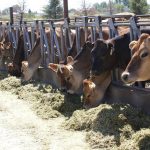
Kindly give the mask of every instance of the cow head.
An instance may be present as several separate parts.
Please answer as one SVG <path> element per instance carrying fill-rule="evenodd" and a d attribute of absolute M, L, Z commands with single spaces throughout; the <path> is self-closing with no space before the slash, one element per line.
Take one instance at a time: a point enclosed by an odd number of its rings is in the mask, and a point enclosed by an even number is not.
<path fill-rule="evenodd" d="M 84 94 L 83 98 L 84 102 L 84 106 L 85 108 L 96 107 L 99 103 L 99 98 L 100 98 L 102 97 L 100 92 L 98 92 L 96 87 L 95 83 L 90 80 L 85 79 L 84 81 L 83 79 L 83 96 Z"/>
<path fill-rule="evenodd" d="M 11 42 L 6 42 L 6 44 L 3 40 L 1 43 L 0 41 L 0 51 L 2 56 L 5 57 L 12 57 L 12 47 Z"/>
<path fill-rule="evenodd" d="M 62 90 L 63 89 L 65 88 L 68 91 L 66 92 L 74 93 L 70 90 L 74 90 L 73 91 L 77 89 L 78 87 L 77 85 L 75 86 L 74 87 L 75 83 L 73 82 L 76 82 L 75 79 L 78 78 L 78 74 L 76 74 L 76 72 L 73 67 L 74 62 L 75 63 L 74 59 L 70 56 L 68 56 L 67 59 L 67 63 L 66 65 L 62 64 L 58 64 L 50 63 L 48 67 L 54 71 L 54 73 L 55 71 L 60 80 Z"/>
<path fill-rule="evenodd" d="M 130 50 L 131 48 L 132 57 L 124 72 L 122 74 L 122 80 L 126 83 L 134 83 L 136 81 L 145 81 L 150 79 L 150 76 L 149 69 L 148 69 L 150 65 L 150 38 L 149 34 L 143 33 L 138 40 L 139 41 L 133 41 L 129 44 Z"/>
<path fill-rule="evenodd" d="M 9 63 L 8 66 L 8 73 L 11 75 L 19 77 L 21 76 L 21 72 L 20 68 L 16 65 L 12 63 Z"/>
<path fill-rule="evenodd" d="M 14 68 L 13 63 L 9 63 L 8 66 L 8 72 L 11 74 L 13 72 Z"/>
<path fill-rule="evenodd" d="M 105 92 L 111 81 L 111 72 L 109 71 L 107 72 L 105 72 L 97 76 L 93 76 L 93 75 L 88 79 L 83 80 L 83 93 L 84 97 L 83 99 L 84 103 L 84 107 L 87 108 L 94 107 L 98 106 L 102 102 Z"/>
<path fill-rule="evenodd" d="M 98 75 L 106 71 L 106 70 L 110 70 L 114 66 L 116 59 L 114 58 L 116 58 L 114 50 L 114 47 L 112 41 L 106 41 L 99 39 L 94 43 L 94 48 L 93 48 L 91 53 L 92 55 L 92 70 L 91 70 L 93 74 Z"/>

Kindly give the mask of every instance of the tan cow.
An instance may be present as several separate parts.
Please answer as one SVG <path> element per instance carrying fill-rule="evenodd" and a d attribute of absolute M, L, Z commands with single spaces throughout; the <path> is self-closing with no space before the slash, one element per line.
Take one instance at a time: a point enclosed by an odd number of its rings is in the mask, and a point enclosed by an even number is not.
<path fill-rule="evenodd" d="M 32 50 L 31 53 L 28 58 L 27 61 L 22 61 L 22 68 L 21 68 L 23 75 L 23 79 L 26 81 L 30 80 L 32 77 L 34 73 L 38 68 L 41 65 L 42 59 L 41 51 L 40 38 L 38 38 L 35 44 L 35 45 Z M 59 45 L 59 47 L 61 42 L 61 38 L 60 34 L 61 30 L 60 29 L 56 29 L 56 32 L 58 40 Z M 48 40 L 49 49 L 51 47 L 50 42 L 50 31 L 46 31 L 46 35 Z M 72 38 L 74 38 L 74 31 L 72 31 Z M 66 47 L 63 48 L 66 49 Z M 56 51 L 56 48 L 55 49 Z"/>
<path fill-rule="evenodd" d="M 136 87 L 132 87 L 123 85 L 116 82 L 110 82 L 109 73 L 107 74 L 107 73 L 96 77 L 96 78 L 106 77 L 104 80 L 95 81 L 92 78 L 92 81 L 90 79 L 86 80 L 83 81 L 84 93 L 84 107 L 87 108 L 95 107 L 102 103 L 106 103 L 113 104 L 115 103 L 120 104 L 130 104 L 130 105 L 139 109 L 142 109 L 143 112 L 150 114 L 150 90 Z M 94 82 L 92 82 L 93 80 Z M 103 86 L 104 84 L 104 88 Z"/>
<path fill-rule="evenodd" d="M 150 79 L 150 35 L 145 33 L 143 33 L 138 40 L 139 41 L 132 41 L 129 45 L 130 48 L 132 53 L 132 57 L 124 72 L 122 74 L 122 80 L 126 83 L 134 83 L 136 81 L 145 81 Z"/>
<path fill-rule="evenodd" d="M 12 46 L 11 42 L 9 42 L 1 41 L 0 44 L 0 68 L 2 69 L 6 68 L 5 69 L 7 68 L 7 64 L 12 61 L 13 57 L 13 53 Z"/>
<path fill-rule="evenodd" d="M 83 80 L 83 91 L 84 99 L 83 97 L 84 103 L 84 107 L 87 108 L 95 107 L 99 105 L 102 101 L 104 97 L 104 95 L 111 81 L 111 72 L 109 71 L 107 71 L 101 74 L 96 76 L 92 76 L 88 79 Z"/>
<path fill-rule="evenodd" d="M 66 65 L 58 64 L 50 64 L 49 67 L 51 69 L 56 73 L 60 80 L 61 84 L 61 88 L 66 89 L 68 93 L 74 94 L 72 93 L 80 94 L 83 92 L 82 81 L 89 76 L 89 72 L 91 68 L 91 51 L 93 47 L 93 45 L 91 42 L 87 41 L 88 42 L 84 42 L 84 44 L 81 49 L 80 53 L 74 58 L 70 57 L 68 57 L 68 60 Z M 104 30 L 103 32 L 103 36 L 106 40 L 109 37 L 108 30 Z M 91 37 L 90 34 L 87 40 L 91 40 Z M 98 32 L 96 36 L 98 39 Z"/>
<path fill-rule="evenodd" d="M 61 83 L 61 87 L 65 87 L 68 93 L 73 94 L 73 93 L 80 94 L 82 93 L 82 83 L 83 79 L 87 78 L 89 76 L 89 72 L 91 67 L 91 51 L 93 47 L 92 43 L 88 42 L 86 42 L 82 48 L 79 54 L 74 58 L 73 58 L 70 56 L 67 57 L 67 63 L 66 65 L 58 64 L 49 64 L 49 68 L 56 72 L 58 76 L 60 79 Z"/>

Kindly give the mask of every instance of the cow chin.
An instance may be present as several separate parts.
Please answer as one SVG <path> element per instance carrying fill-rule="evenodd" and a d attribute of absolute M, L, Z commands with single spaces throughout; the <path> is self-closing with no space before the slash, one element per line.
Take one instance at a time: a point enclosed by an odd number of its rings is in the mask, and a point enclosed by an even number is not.
<path fill-rule="evenodd" d="M 83 106 L 86 110 L 87 109 L 93 108 L 99 106 L 100 102 L 100 100 L 95 100 L 94 103 L 88 102 L 89 103 L 85 102 Z"/>
<path fill-rule="evenodd" d="M 76 93 L 72 90 L 67 90 L 67 93 L 71 94 L 75 94 Z"/>

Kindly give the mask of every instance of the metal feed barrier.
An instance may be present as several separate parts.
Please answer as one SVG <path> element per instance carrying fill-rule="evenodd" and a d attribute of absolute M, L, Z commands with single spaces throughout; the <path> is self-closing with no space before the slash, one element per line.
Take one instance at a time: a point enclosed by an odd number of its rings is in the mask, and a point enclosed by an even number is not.
<path fill-rule="evenodd" d="M 13 24 L 8 23 L 5 25 L 0 22 L 0 40 L 8 34 L 8 39 L 13 45 L 13 54 L 15 55 L 18 43 L 19 35 L 23 34 L 24 45 L 26 58 L 29 56 L 33 48 L 37 38 L 40 38 L 41 50 L 42 62 L 40 66 L 46 68 L 49 63 L 59 63 L 59 61 L 65 60 L 72 46 L 71 29 L 76 29 L 76 44 L 77 54 L 81 48 L 81 29 L 84 30 L 84 41 L 86 41 L 91 34 L 91 42 L 94 42 L 98 38 L 103 39 L 102 30 L 103 27 L 107 27 L 109 30 L 109 38 L 112 38 L 118 36 L 118 27 L 122 26 L 126 26 L 130 28 L 130 40 L 137 40 L 141 33 L 141 29 L 150 26 L 150 19 L 141 19 L 144 18 L 149 18 L 150 15 L 139 15 L 135 16 L 127 15 L 115 15 L 113 16 L 87 16 L 77 17 L 73 20 L 67 19 L 45 20 L 38 20 L 26 22 L 21 22 L 23 23 L 18 22 Z M 118 81 L 118 72 L 114 70 L 113 75 L 113 80 Z M 59 41 L 56 29 L 60 29 L 60 37 L 61 41 Z M 50 40 L 47 38 L 48 36 L 49 33 Z M 48 29 L 51 32 L 47 33 Z M 98 32 L 98 37 L 95 36 Z M 30 31 L 31 37 L 29 34 Z"/>

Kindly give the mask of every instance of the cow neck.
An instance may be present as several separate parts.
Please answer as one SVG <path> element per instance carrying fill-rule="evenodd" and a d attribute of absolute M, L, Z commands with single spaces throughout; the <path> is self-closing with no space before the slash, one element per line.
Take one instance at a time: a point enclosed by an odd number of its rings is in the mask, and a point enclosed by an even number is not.
<path fill-rule="evenodd" d="M 96 85 L 97 92 L 98 90 L 100 94 L 101 92 L 101 97 L 98 98 L 98 101 L 101 103 L 103 103 L 105 95 L 105 93 L 107 90 L 107 89 L 109 86 L 111 82 L 111 72 L 109 71 L 107 71 L 105 72 L 99 76 L 97 76 L 95 81 L 94 82 Z"/>
<path fill-rule="evenodd" d="M 117 58 L 117 63 L 116 65 L 120 68 L 124 69 L 128 63 L 130 59 L 130 53 L 131 53 L 129 48 L 130 38 L 130 34 L 129 33 L 125 34 L 125 35 L 114 38 L 113 42 L 114 46 L 114 52 Z"/>
<path fill-rule="evenodd" d="M 111 80 L 111 71 L 107 71 L 105 72 L 100 75 L 95 77 L 96 80 L 95 81 L 97 86 L 103 87 L 103 83 L 104 84 L 107 82 L 111 83 L 108 81 Z M 108 85 L 107 86 L 108 88 Z"/>
<path fill-rule="evenodd" d="M 86 71 L 84 70 L 89 70 L 91 67 L 91 49 L 86 46 L 86 48 L 83 48 L 77 56 L 76 56 L 74 60 L 77 62 L 73 65 L 73 68 L 82 72 Z"/>
<path fill-rule="evenodd" d="M 25 55 L 24 44 L 23 35 L 24 34 L 20 35 L 18 42 L 19 43 L 17 47 L 17 48 L 13 61 L 14 64 L 21 64 L 22 61 L 25 60 Z"/>
<path fill-rule="evenodd" d="M 35 45 L 30 54 L 28 58 L 28 62 L 29 64 L 33 64 L 39 61 L 41 57 L 41 51 L 40 42 L 40 38 L 38 38 Z"/>
<path fill-rule="evenodd" d="M 120 47 L 124 49 L 123 50 L 127 48 L 128 47 L 129 47 L 130 40 L 129 35 L 129 33 L 128 33 L 126 34 L 125 34 L 121 36 L 119 36 L 115 38 L 113 38 L 113 43 L 115 51 L 118 52 L 120 51 Z M 122 52 L 122 49 L 121 50 Z"/>

